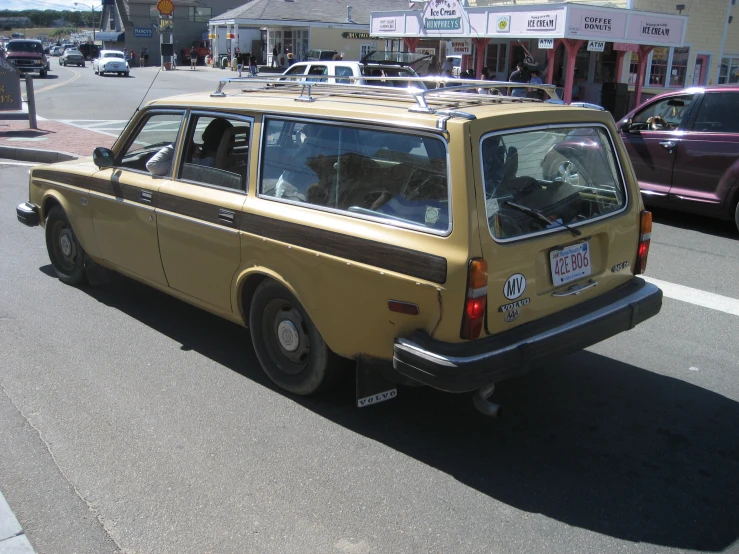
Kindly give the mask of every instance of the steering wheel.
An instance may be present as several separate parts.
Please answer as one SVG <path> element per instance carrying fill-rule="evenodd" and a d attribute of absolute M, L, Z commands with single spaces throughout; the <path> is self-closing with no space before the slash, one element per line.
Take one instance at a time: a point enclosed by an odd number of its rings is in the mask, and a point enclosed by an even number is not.
<path fill-rule="evenodd" d="M 648 118 L 646 122 L 650 130 L 664 130 L 669 128 L 668 124 L 664 118 L 660 116 L 653 116 Z"/>

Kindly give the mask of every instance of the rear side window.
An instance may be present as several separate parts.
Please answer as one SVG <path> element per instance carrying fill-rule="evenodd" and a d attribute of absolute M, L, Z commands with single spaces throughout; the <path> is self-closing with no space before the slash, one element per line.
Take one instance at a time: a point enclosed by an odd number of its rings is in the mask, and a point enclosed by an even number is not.
<path fill-rule="evenodd" d="M 701 104 L 693 127 L 693 131 L 701 132 L 722 133 L 739 133 L 739 112 L 737 112 L 736 107 L 739 102 L 739 94 L 725 93 L 706 93 Z"/>
<path fill-rule="evenodd" d="M 422 228 L 441 233 L 450 230 L 449 193 L 446 148 L 443 141 L 435 137 L 349 127 L 327 123 L 287 121 L 269 119 L 265 128 L 266 143 L 264 148 L 261 170 L 260 194 L 264 197 L 299 203 L 312 207 L 337 210 L 362 217 L 378 218 L 387 223 Z"/>
<path fill-rule="evenodd" d="M 349 84 L 351 82 L 350 78 L 353 77 L 353 72 L 351 67 L 341 66 L 336 66 L 335 69 L 336 82 L 339 83 Z M 346 77 L 344 78 L 338 78 L 340 77 Z"/>
<path fill-rule="evenodd" d="M 558 127 L 487 135 L 481 141 L 480 153 L 483 171 L 487 216 L 491 234 L 497 240 L 505 241 L 527 236 L 558 231 L 565 225 L 575 226 L 620 212 L 626 207 L 626 194 L 611 140 L 605 127 Z"/>

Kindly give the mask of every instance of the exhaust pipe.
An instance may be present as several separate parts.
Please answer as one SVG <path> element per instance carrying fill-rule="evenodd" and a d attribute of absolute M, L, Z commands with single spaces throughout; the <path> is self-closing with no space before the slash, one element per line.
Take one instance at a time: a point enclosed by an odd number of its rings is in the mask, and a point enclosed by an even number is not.
<path fill-rule="evenodd" d="M 478 390 L 473 396 L 473 404 L 478 411 L 485 415 L 493 417 L 500 417 L 502 414 L 502 407 L 498 404 L 489 401 L 488 398 L 493 395 L 495 388 L 495 384 L 492 383 Z"/>

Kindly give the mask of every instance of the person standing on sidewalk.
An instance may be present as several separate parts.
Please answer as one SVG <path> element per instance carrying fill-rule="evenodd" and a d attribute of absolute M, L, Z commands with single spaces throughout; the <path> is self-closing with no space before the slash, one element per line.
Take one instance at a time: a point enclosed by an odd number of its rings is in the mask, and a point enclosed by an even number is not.
<path fill-rule="evenodd" d="M 139 63 L 140 67 L 144 67 L 145 65 L 145 49 L 142 49 L 139 56 Z"/>
<path fill-rule="evenodd" d="M 130 62 L 129 67 L 132 68 L 135 66 L 136 60 L 135 56 L 135 51 L 132 49 L 131 48 L 130 55 Z"/>
<path fill-rule="evenodd" d="M 277 46 L 276 44 L 273 48 L 272 55 L 273 55 L 272 60 L 271 67 L 275 67 L 277 66 L 278 58 L 278 51 Z"/>
<path fill-rule="evenodd" d="M 176 52 L 173 52 L 172 59 L 172 69 L 175 70 L 177 69 L 177 56 Z"/>
<path fill-rule="evenodd" d="M 257 59 L 254 52 L 252 52 L 249 56 L 249 69 L 252 77 L 256 77 L 257 75 Z"/>
<path fill-rule="evenodd" d="M 191 70 L 195 70 L 197 62 L 197 52 L 194 46 L 191 49 L 189 54 L 190 58 L 191 66 Z"/>
<path fill-rule="evenodd" d="M 143 51 L 144 57 L 144 66 L 145 68 L 148 64 L 149 55 L 148 51 L 148 47 L 144 47 Z"/>

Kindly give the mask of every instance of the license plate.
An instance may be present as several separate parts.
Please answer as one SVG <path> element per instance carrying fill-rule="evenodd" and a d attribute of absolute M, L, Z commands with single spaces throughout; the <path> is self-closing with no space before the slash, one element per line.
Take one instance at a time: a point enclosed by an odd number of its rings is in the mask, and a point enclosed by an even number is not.
<path fill-rule="evenodd" d="M 586 242 L 577 244 L 558 250 L 554 250 L 550 251 L 550 264 L 553 283 L 555 287 L 591 275 L 592 271 L 592 267 L 590 255 L 589 243 Z"/>

